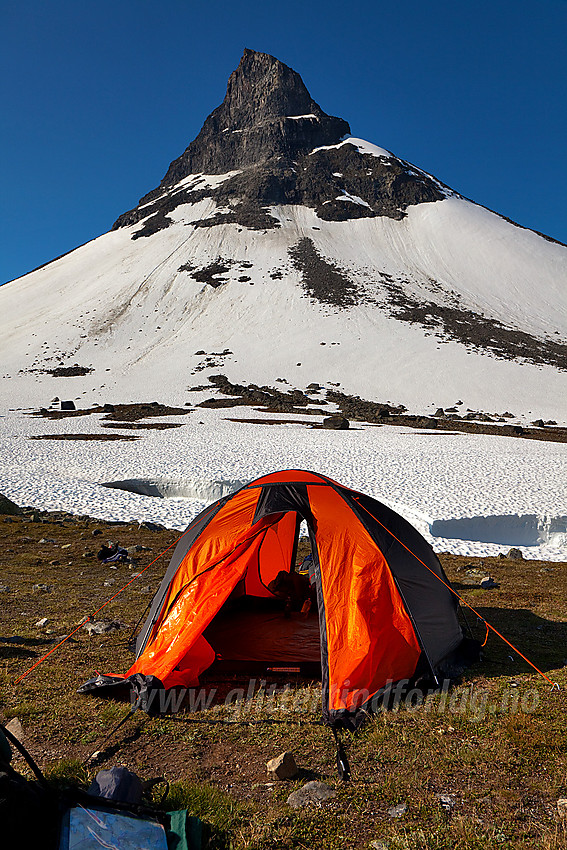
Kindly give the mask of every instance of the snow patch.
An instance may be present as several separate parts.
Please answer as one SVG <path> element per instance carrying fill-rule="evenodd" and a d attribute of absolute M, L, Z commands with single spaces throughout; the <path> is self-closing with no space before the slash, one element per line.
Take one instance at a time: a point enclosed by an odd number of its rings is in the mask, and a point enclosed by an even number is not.
<path fill-rule="evenodd" d="M 199 173 L 189 175 L 178 182 L 174 188 L 183 187 L 198 180 L 198 184 L 194 187 L 196 190 L 209 189 L 215 188 L 229 179 L 241 173 L 241 170 L 235 170 L 219 175 L 210 175 Z"/>
<path fill-rule="evenodd" d="M 349 201 L 368 208 L 372 209 L 368 203 L 358 196 L 351 195 L 344 190 L 341 195 L 336 198 L 336 200 Z"/>
<path fill-rule="evenodd" d="M 144 496 L 163 498 L 197 499 L 209 502 L 215 501 L 238 490 L 249 482 L 240 480 L 177 480 L 154 478 L 135 478 L 104 483 L 100 486 L 124 491 Z"/>
<path fill-rule="evenodd" d="M 339 148 L 347 144 L 353 145 L 362 154 L 368 154 L 377 157 L 393 158 L 393 154 L 385 149 L 359 138 L 353 137 L 347 137 L 335 145 L 323 146 L 318 147 L 311 151 L 310 155 L 322 150 L 327 150 Z"/>
<path fill-rule="evenodd" d="M 430 532 L 432 536 L 448 539 L 455 539 L 512 546 L 537 546 L 548 545 L 557 548 L 567 545 L 567 516 L 550 516 L 533 514 L 511 515 L 477 516 L 443 520 L 436 520 L 430 524 Z"/>

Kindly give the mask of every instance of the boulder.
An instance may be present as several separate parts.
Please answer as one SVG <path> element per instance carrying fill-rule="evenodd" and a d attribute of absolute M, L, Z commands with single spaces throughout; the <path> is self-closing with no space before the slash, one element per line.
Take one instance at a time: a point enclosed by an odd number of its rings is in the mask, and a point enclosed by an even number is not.
<path fill-rule="evenodd" d="M 335 430 L 344 430 L 349 429 L 349 420 L 342 416 L 337 415 L 324 418 L 322 422 L 322 427 L 326 429 Z"/>
<path fill-rule="evenodd" d="M 524 558 L 522 551 L 518 548 L 512 547 L 508 552 L 506 556 L 509 559 L 516 560 L 520 560 Z"/>
<path fill-rule="evenodd" d="M 293 754 L 289 752 L 285 752 L 268 761 L 266 767 L 269 780 L 284 780 L 293 778 L 297 775 L 298 769 Z"/>
<path fill-rule="evenodd" d="M 5 496 L 0 493 L 0 515 L 20 515 L 22 512 L 21 508 Z"/>
<path fill-rule="evenodd" d="M 486 576 L 480 580 L 480 587 L 484 589 L 490 589 L 497 588 L 499 585 L 495 582 L 493 578 L 489 576 Z"/>
<path fill-rule="evenodd" d="M 287 804 L 294 808 L 300 808 L 313 805 L 318 806 L 336 796 L 336 791 L 330 786 L 325 783 L 318 781 L 310 781 L 300 788 L 290 794 L 287 800 Z"/>

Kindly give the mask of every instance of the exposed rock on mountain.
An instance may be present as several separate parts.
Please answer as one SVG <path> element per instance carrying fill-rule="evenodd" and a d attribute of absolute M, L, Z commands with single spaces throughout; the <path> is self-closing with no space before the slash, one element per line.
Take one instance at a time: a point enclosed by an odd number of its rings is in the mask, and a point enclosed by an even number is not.
<path fill-rule="evenodd" d="M 300 204 L 315 209 L 320 219 L 332 221 L 378 216 L 401 219 L 408 205 L 441 200 L 447 193 L 440 183 L 383 150 L 356 145 L 356 140 L 343 140 L 351 131 L 346 121 L 327 115 L 311 97 L 298 73 L 270 55 L 246 49 L 240 64 L 230 77 L 224 102 L 209 115 L 197 137 L 179 158 L 173 161 L 159 187 L 143 197 L 136 208 L 120 216 L 113 228 L 128 226 L 145 220 L 144 227 L 134 233 L 132 238 L 149 236 L 173 222 L 167 215 L 182 204 L 193 204 L 211 197 L 225 211 L 197 222 L 201 227 L 236 222 L 253 230 L 280 226 L 280 222 L 268 212 L 271 205 Z M 223 175 L 223 181 L 207 181 L 202 175 Z"/>

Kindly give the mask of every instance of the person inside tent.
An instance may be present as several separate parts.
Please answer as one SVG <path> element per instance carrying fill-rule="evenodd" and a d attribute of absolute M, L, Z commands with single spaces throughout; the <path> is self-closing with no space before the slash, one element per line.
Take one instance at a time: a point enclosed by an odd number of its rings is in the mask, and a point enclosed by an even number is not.
<path fill-rule="evenodd" d="M 303 559 L 297 570 L 289 571 L 281 570 L 268 585 L 268 589 L 278 598 L 284 600 L 286 616 L 290 616 L 292 611 L 300 611 L 305 617 L 316 603 L 316 594 L 314 576 L 313 559 L 311 553 Z"/>

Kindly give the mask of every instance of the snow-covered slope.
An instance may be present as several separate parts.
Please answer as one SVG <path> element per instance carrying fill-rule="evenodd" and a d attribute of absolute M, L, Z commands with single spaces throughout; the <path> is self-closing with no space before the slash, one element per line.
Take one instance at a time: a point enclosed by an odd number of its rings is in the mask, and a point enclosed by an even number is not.
<path fill-rule="evenodd" d="M 208 118 L 200 135 L 170 168 L 161 185 L 118 221 L 113 230 L 52 263 L 0 288 L 0 363 L 2 405 L 21 408 L 48 404 L 54 395 L 90 403 L 156 399 L 183 404 L 187 388 L 220 371 L 233 381 L 273 384 L 280 377 L 299 389 L 316 382 L 373 400 L 404 404 L 412 411 L 426 412 L 461 401 L 470 408 L 567 422 L 567 247 L 518 226 L 463 198 L 427 174 L 364 140 L 344 136 L 345 122 L 325 115 L 311 99 L 297 75 L 272 58 L 248 51 L 229 83 L 226 101 Z M 262 118 L 239 95 L 243 74 L 262 94 Z M 83 366 L 84 375 L 52 378 L 50 369 Z M 215 173 L 190 170 L 203 166 Z"/>
<path fill-rule="evenodd" d="M 567 250 L 460 198 L 448 198 L 434 204 L 411 207 L 402 222 L 383 217 L 324 223 L 307 207 L 282 206 L 271 209 L 283 226 L 266 231 L 247 231 L 232 223 L 205 229 L 190 226 L 191 217 L 204 215 L 206 203 L 175 210 L 176 223 L 146 239 L 130 239 L 139 225 L 110 232 L 61 259 L 0 289 L 0 336 L 3 390 L 11 407 L 46 404 L 52 395 L 110 401 L 146 399 L 150 396 L 179 400 L 207 360 L 202 351 L 214 360 L 205 373 L 223 371 L 230 379 L 272 384 L 280 376 L 299 388 L 312 382 L 339 383 L 344 391 L 373 399 L 403 403 L 411 409 L 450 405 L 460 398 L 471 408 L 567 419 L 567 374 L 555 366 L 499 357 L 476 346 L 449 339 L 442 326 L 425 327 L 418 321 L 395 319 L 391 298 L 394 284 L 405 301 L 454 304 L 457 314 L 469 310 L 541 339 L 567 338 L 566 288 Z M 288 251 L 308 238 L 313 257 L 337 267 L 350 284 L 358 302 L 345 307 L 316 299 Z M 92 367 L 94 371 L 83 377 L 47 379 L 44 371 L 60 364 Z M 197 281 L 186 266 L 210 270 L 210 282 Z M 232 263 L 225 271 L 215 274 L 214 263 Z"/>

